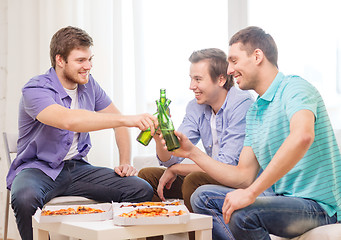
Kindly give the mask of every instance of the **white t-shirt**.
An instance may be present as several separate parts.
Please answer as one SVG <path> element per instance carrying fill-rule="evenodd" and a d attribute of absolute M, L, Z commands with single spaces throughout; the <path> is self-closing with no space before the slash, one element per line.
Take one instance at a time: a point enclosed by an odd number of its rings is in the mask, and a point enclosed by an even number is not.
<path fill-rule="evenodd" d="M 79 133 L 75 132 L 74 134 L 72 143 L 68 153 L 67 154 L 64 159 L 65 160 L 70 160 L 76 155 L 79 153 L 77 148 L 78 144 Z M 78 99 L 78 88 L 72 90 L 66 89 L 64 88 L 66 92 L 71 98 L 72 99 L 70 109 L 77 109 L 79 108 Z"/>
<path fill-rule="evenodd" d="M 211 117 L 210 121 L 212 137 L 212 142 L 213 140 L 212 147 L 212 157 L 213 159 L 217 159 L 219 152 L 219 145 L 217 136 L 216 123 L 216 115 L 212 109 L 212 111 Z"/>

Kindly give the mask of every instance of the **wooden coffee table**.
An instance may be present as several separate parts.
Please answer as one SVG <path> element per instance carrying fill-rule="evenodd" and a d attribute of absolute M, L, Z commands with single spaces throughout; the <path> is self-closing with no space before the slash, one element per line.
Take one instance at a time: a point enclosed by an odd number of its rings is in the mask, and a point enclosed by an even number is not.
<path fill-rule="evenodd" d="M 146 239 L 146 237 L 195 231 L 195 240 L 212 240 L 212 217 L 204 215 L 191 213 L 190 216 L 190 220 L 185 224 L 148 225 L 130 226 L 118 226 L 114 225 L 112 220 L 103 221 L 81 222 L 69 222 L 47 223 L 39 223 L 32 217 L 34 240 L 49 240 L 49 232 L 57 233 L 78 239 L 91 240 L 107 240 L 136 239 L 141 240 Z"/>

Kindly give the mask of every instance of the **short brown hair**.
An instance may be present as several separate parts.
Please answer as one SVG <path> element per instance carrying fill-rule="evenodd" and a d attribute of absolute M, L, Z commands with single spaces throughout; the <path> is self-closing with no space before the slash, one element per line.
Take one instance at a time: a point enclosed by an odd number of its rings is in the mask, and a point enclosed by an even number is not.
<path fill-rule="evenodd" d="M 232 76 L 227 74 L 228 63 L 226 54 L 221 50 L 216 48 L 209 48 L 207 49 L 199 50 L 192 53 L 190 57 L 189 56 L 189 61 L 192 63 L 196 63 L 203 60 L 209 60 L 209 70 L 210 78 L 211 76 L 213 82 L 216 82 L 221 75 L 225 78 L 226 78 L 226 82 L 223 87 L 227 90 L 229 90 L 234 84 L 233 78 Z"/>
<path fill-rule="evenodd" d="M 53 36 L 50 43 L 50 54 L 51 64 L 54 69 L 56 66 L 56 61 L 55 59 L 56 55 L 60 55 L 67 62 L 67 58 L 70 52 L 74 49 L 82 47 L 89 47 L 93 45 L 93 41 L 91 37 L 83 30 L 79 28 L 70 26 L 63 28 L 56 32 Z"/>
<path fill-rule="evenodd" d="M 277 60 L 278 62 L 278 52 L 276 44 L 274 40 L 271 35 L 266 33 L 263 29 L 255 26 L 250 26 L 243 29 L 233 35 L 229 43 L 230 46 L 234 44 L 239 42 L 243 44 L 243 48 L 249 56 L 253 53 L 255 49 L 261 49 L 266 57 L 274 66 L 278 67 Z"/>

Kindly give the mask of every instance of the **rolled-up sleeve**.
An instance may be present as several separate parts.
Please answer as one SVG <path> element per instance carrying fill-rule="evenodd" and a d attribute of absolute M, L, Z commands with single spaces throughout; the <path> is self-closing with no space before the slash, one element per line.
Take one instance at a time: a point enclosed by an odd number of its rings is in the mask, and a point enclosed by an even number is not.
<path fill-rule="evenodd" d="M 50 105 L 55 104 L 56 104 L 56 102 L 54 98 L 55 93 L 50 89 L 46 88 L 42 88 L 38 86 L 31 86 L 29 87 L 24 87 L 22 91 L 22 102 L 25 110 L 28 115 L 34 119 L 35 119 L 40 112 Z"/>

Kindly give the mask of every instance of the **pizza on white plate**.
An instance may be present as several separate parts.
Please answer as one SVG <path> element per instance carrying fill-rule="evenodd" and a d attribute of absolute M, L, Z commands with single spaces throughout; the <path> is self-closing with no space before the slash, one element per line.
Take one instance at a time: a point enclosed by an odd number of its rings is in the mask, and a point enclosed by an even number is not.
<path fill-rule="evenodd" d="M 86 214 L 101 213 L 106 211 L 102 211 L 104 210 L 89 207 L 83 206 L 78 206 L 77 209 L 73 208 L 67 208 L 55 210 L 54 211 L 50 210 L 43 210 L 41 213 L 42 216 L 61 215 L 71 215 L 82 214 Z"/>
<path fill-rule="evenodd" d="M 160 207 L 153 207 L 151 208 L 141 208 L 133 210 L 129 212 L 120 214 L 119 217 L 135 218 L 142 217 L 155 217 L 162 216 L 166 217 L 175 216 L 179 216 L 185 214 L 186 214 L 186 212 L 182 210 L 176 211 L 169 211 L 168 209 Z"/>

